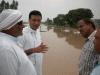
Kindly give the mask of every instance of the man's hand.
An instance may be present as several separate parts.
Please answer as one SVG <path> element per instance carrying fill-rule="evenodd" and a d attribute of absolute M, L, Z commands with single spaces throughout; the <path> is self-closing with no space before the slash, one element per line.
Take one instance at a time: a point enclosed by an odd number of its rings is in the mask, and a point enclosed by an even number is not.
<path fill-rule="evenodd" d="M 46 49 L 48 49 L 47 45 L 43 45 L 43 41 L 41 44 L 41 45 L 35 48 L 30 49 L 26 50 L 25 51 L 26 54 L 29 55 L 35 53 L 47 53 L 45 52 L 49 50 Z"/>
<path fill-rule="evenodd" d="M 43 45 L 43 42 L 40 44 L 41 45 L 35 48 L 33 48 L 33 52 L 42 53 L 47 53 L 45 52 L 49 50 L 46 49 L 48 49 L 47 45 Z"/>

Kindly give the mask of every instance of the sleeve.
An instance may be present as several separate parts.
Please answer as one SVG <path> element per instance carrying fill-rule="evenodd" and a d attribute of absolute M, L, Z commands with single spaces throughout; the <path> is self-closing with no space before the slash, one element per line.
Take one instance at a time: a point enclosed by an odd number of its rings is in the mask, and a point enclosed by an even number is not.
<path fill-rule="evenodd" d="M 25 39 L 25 35 L 24 35 L 17 37 L 17 43 L 19 47 L 23 50 L 24 50 Z"/>
<path fill-rule="evenodd" d="M 0 49 L 0 75 L 17 75 L 18 71 L 17 73 L 18 65 L 18 58 L 16 54 L 16 53 L 13 52 L 8 49 Z"/>

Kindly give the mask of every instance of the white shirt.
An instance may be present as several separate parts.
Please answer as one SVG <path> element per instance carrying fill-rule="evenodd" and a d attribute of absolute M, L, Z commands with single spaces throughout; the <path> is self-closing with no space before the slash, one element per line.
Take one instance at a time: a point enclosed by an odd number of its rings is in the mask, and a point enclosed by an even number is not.
<path fill-rule="evenodd" d="M 41 38 L 40 33 L 38 28 L 36 31 L 30 28 L 30 26 L 26 26 L 28 27 L 23 28 L 23 35 L 18 37 L 18 38 L 17 42 L 20 47 L 24 50 L 26 50 L 37 47 L 41 44 Z M 34 53 L 28 56 L 30 60 L 31 60 L 34 65 L 36 64 L 38 66 L 35 66 L 36 70 L 37 71 L 41 73 L 42 64 L 42 60 L 43 58 L 42 53 Z M 40 74 L 36 73 L 38 74 L 36 75 L 42 75 Z M 39 65 L 40 65 L 40 66 L 39 67 Z M 36 69 L 36 67 L 37 67 L 37 68 Z"/>
<path fill-rule="evenodd" d="M 29 59 L 26 55 L 17 44 L 17 38 L 14 37 L 10 35 L 0 32 L 0 75 L 36 75 L 36 73 L 35 69 L 33 65 Z"/>

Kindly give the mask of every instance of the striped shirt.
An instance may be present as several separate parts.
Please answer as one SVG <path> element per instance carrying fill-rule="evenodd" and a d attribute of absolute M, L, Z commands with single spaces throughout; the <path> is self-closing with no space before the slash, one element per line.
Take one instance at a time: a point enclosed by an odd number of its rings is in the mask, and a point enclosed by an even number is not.
<path fill-rule="evenodd" d="M 79 75 L 90 75 L 90 74 L 95 66 L 98 64 L 99 58 L 99 54 L 95 53 L 93 41 L 94 40 L 96 31 L 94 31 L 85 41 L 84 45 L 82 49 L 81 54 L 79 58 L 78 68 L 79 70 Z"/>

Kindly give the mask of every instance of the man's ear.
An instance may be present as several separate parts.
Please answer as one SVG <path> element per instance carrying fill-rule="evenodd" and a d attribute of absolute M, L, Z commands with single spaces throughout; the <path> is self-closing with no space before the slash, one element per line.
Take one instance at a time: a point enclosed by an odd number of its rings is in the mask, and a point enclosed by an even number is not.
<path fill-rule="evenodd" d="M 90 23 L 88 24 L 89 28 L 92 28 L 92 24 Z"/>

